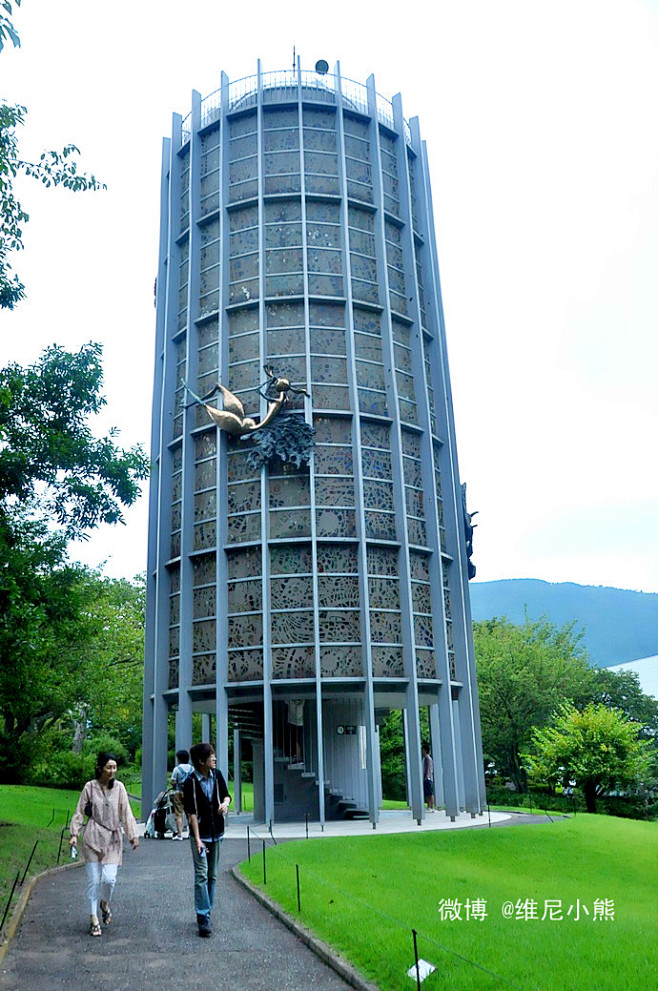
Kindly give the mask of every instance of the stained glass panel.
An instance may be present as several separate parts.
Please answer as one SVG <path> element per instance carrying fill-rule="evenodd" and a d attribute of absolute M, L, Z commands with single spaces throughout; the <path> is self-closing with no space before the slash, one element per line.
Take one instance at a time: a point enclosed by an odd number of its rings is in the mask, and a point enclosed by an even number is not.
<path fill-rule="evenodd" d="M 199 685 L 214 684 L 216 667 L 215 660 L 215 653 L 210 654 L 199 654 L 193 658 L 193 674 L 192 685 Z"/>
<path fill-rule="evenodd" d="M 357 576 L 318 576 L 318 593 L 319 599 L 318 603 L 320 608 L 335 608 L 339 607 L 350 608 L 359 608 L 360 596 Z"/>
<path fill-rule="evenodd" d="M 319 574 L 341 573 L 348 574 L 358 574 L 358 559 L 356 547 L 348 545 L 330 544 L 317 544 L 317 565 Z"/>
<path fill-rule="evenodd" d="M 374 678 L 383 677 L 404 677 L 404 666 L 402 649 L 397 647 L 372 646 L 372 673 Z"/>
<path fill-rule="evenodd" d="M 195 619 L 197 619 L 214 616 L 216 611 L 216 588 L 209 586 L 204 588 L 194 590 L 193 597 L 193 614 Z"/>
<path fill-rule="evenodd" d="M 228 680 L 232 682 L 255 681 L 262 680 L 263 674 L 263 659 L 262 650 L 234 650 L 228 652 Z"/>
<path fill-rule="evenodd" d="M 317 509 L 316 514 L 317 537 L 356 537 L 356 516 L 354 510 L 333 508 L 331 509 Z"/>
<path fill-rule="evenodd" d="M 392 469 L 391 456 L 388 451 L 376 450 L 372 450 L 368 448 L 362 448 L 362 463 L 364 476 L 383 479 L 391 479 L 392 475 Z"/>
<path fill-rule="evenodd" d="M 259 327 L 259 317 L 258 308 L 254 306 L 242 307 L 240 309 L 232 310 L 228 315 L 228 325 L 229 335 L 234 335 L 257 330 Z"/>
<path fill-rule="evenodd" d="M 368 510 L 366 513 L 366 534 L 368 538 L 386 540 L 395 540 L 397 536 L 395 515 Z"/>
<path fill-rule="evenodd" d="M 369 575 L 377 576 L 378 575 L 397 578 L 399 574 L 398 559 L 398 549 L 388 548 L 369 547 L 367 551 L 368 571 Z"/>
<path fill-rule="evenodd" d="M 286 609 L 306 607 L 313 607 L 313 583 L 310 575 L 298 576 L 272 577 L 270 582 L 271 604 L 272 609 Z"/>
<path fill-rule="evenodd" d="M 352 478 L 340 478 L 333 476 L 329 478 L 325 477 L 316 477 L 316 504 L 326 506 L 353 507 L 355 503 L 354 494 L 354 486 Z"/>
<path fill-rule="evenodd" d="M 399 580 L 396 578 L 381 578 L 369 577 L 368 582 L 370 604 L 372 608 L 378 608 L 400 609 L 400 597 Z"/>
<path fill-rule="evenodd" d="M 315 652 L 312 646 L 304 647 L 289 647 L 285 648 L 277 647 L 272 650 L 272 675 L 274 679 L 296 679 L 313 678 L 315 674 Z"/>
<path fill-rule="evenodd" d="M 215 521 L 211 521 L 195 525 L 193 539 L 193 550 L 203 550 L 215 547 L 216 543 L 216 525 Z"/>
<path fill-rule="evenodd" d="M 312 397 L 314 408 L 318 409 L 335 410 L 351 410 L 349 392 L 346 386 L 332 385 L 314 385 Z"/>
<path fill-rule="evenodd" d="M 293 537 L 310 536 L 311 532 L 311 527 L 310 512 L 306 510 L 301 510 L 291 513 L 288 509 L 270 511 L 270 537 L 273 539 L 278 539 L 286 537 Z"/>
<path fill-rule="evenodd" d="M 227 551 L 227 557 L 228 575 L 229 579 L 236 579 L 260 576 L 262 569 L 260 548 L 249 548 L 242 550 L 237 550 Z"/>
<path fill-rule="evenodd" d="M 310 544 L 301 544 L 285 547 L 270 547 L 270 569 L 272 574 L 306 574 L 312 572 L 312 554 Z"/>
<path fill-rule="evenodd" d="M 417 677 L 421 678 L 436 679 L 437 676 L 435 658 L 433 651 L 429 650 L 416 649 L 416 667 Z"/>
<path fill-rule="evenodd" d="M 197 556 L 192 559 L 193 575 L 193 584 L 195 588 L 206 584 L 214 584 L 216 580 L 216 562 L 215 555 L 205 555 L 201 556 Z"/>
<path fill-rule="evenodd" d="M 260 513 L 252 513 L 243 515 L 227 517 L 227 540 L 229 543 L 236 542 L 247 542 L 253 540 L 259 540 L 261 536 L 261 520 Z"/>
<path fill-rule="evenodd" d="M 363 487 L 363 500 L 365 508 L 374 510 L 394 512 L 393 488 L 392 483 L 365 480 Z"/>
<path fill-rule="evenodd" d="M 333 647 L 331 648 L 321 648 L 320 654 L 321 662 L 321 674 L 323 678 L 337 677 L 362 677 L 363 669 L 360 647 Z"/>
<path fill-rule="evenodd" d="M 228 613 L 252 612 L 259 611 L 262 609 L 262 583 L 260 579 L 258 580 L 251 580 L 228 583 Z"/>
<path fill-rule="evenodd" d="M 271 636 L 273 644 L 313 643 L 314 639 L 313 624 L 313 611 L 293 611 L 291 612 L 272 612 L 271 619 Z"/>
<path fill-rule="evenodd" d="M 385 612 L 371 609 L 370 618 L 371 637 L 373 642 L 388 643 L 400 644 L 402 640 L 401 619 L 400 614 L 396 612 Z"/>
<path fill-rule="evenodd" d="M 242 646 L 251 646 L 262 645 L 263 639 L 263 628 L 262 617 L 258 614 L 245 614 L 241 615 L 228 616 L 228 648 Z"/>
<path fill-rule="evenodd" d="M 434 643 L 433 638 L 432 617 L 414 615 L 415 644 L 421 647 L 425 646 L 433 647 Z"/>

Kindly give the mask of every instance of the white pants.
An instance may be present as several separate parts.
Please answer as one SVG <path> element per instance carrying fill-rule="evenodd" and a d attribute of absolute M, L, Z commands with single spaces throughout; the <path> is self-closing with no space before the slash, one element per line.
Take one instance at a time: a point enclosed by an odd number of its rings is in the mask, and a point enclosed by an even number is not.
<path fill-rule="evenodd" d="M 90 916 L 97 916 L 99 899 L 107 904 L 111 901 L 118 874 L 119 864 L 102 864 L 98 862 L 87 862 L 85 866 L 87 875 L 87 895 Z"/>

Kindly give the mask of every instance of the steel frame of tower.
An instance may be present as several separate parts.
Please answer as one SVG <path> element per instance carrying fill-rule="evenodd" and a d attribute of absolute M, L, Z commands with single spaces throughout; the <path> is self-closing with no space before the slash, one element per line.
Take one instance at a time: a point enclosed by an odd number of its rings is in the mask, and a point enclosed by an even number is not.
<path fill-rule="evenodd" d="M 399 94 L 390 104 L 377 94 L 373 76 L 365 86 L 342 79 L 339 66 L 327 77 L 301 71 L 263 74 L 259 62 L 256 76 L 231 84 L 222 72 L 220 91 L 203 100 L 195 91 L 189 119 L 174 115 L 172 137 L 163 141 L 160 244 L 156 302 L 156 349 L 152 436 L 153 470 L 150 493 L 143 746 L 143 799 L 147 807 L 167 780 L 167 742 L 169 710 L 176 707 L 176 746 L 190 746 L 194 710 L 213 715 L 219 764 L 227 772 L 230 698 L 263 699 L 264 820 L 275 821 L 273 726 L 273 700 L 281 698 L 282 681 L 273 678 L 270 633 L 267 472 L 261 470 L 261 506 L 263 654 L 262 681 L 245 686 L 228 677 L 227 535 L 225 497 L 216 510 L 215 681 L 200 687 L 193 682 L 195 443 L 206 428 L 199 426 L 193 406 L 178 413 L 180 341 L 185 339 L 184 369 L 189 383 L 197 380 L 200 274 L 201 139 L 211 125 L 220 122 L 219 210 L 219 379 L 225 381 L 228 375 L 229 193 L 228 121 L 249 107 L 258 113 L 258 191 L 259 355 L 267 355 L 264 202 L 264 111 L 282 104 L 297 107 L 299 119 L 300 191 L 287 196 L 301 202 L 302 228 L 306 232 L 303 109 L 335 108 L 341 220 L 344 295 L 331 300 L 345 303 L 349 407 L 339 415 L 352 421 L 357 550 L 361 609 L 362 678 L 322 677 L 314 471 L 310 471 L 311 530 L 315 677 L 285 683 L 288 698 L 304 697 L 314 704 L 317 781 L 325 782 L 326 737 L 322 704 L 343 692 L 364 700 L 368 815 L 375 825 L 381 796 L 376 711 L 394 707 L 403 708 L 409 797 L 414 818 L 420 823 L 424 814 L 420 745 L 419 706 L 428 706 L 437 781 L 437 800 L 453 818 L 463 809 L 476 816 L 486 804 L 468 586 L 464 523 L 426 148 L 421 139 L 418 120 L 405 121 Z M 359 409 L 350 250 L 344 116 L 355 117 L 367 125 L 371 151 L 374 231 L 380 299 L 382 353 L 389 407 L 393 493 L 398 518 L 395 545 L 398 549 L 403 675 L 390 678 L 373 676 L 369 599 L 368 548 L 384 542 L 368 536 L 361 445 L 362 422 L 369 417 Z M 429 573 L 436 678 L 418 677 L 411 556 L 414 552 L 406 520 L 404 425 L 401 421 L 387 256 L 381 135 L 395 136 L 399 190 L 398 228 L 410 305 L 405 320 L 415 335 L 411 358 L 419 414 L 414 433 L 420 449 L 426 537 L 424 552 Z M 178 685 L 170 685 L 171 592 L 168 571 L 174 557 L 179 557 Z M 312 378 L 309 320 L 308 242 L 303 236 L 306 379 Z M 180 459 L 180 550 L 172 555 L 173 467 Z M 215 485 L 221 497 L 227 493 L 226 440 L 218 434 Z M 180 198 L 189 210 L 189 261 L 181 263 Z M 421 246 L 426 315 L 422 315 L 415 246 Z M 189 186 L 184 187 L 182 149 L 189 151 Z M 318 816 L 325 821 L 324 788 L 318 787 Z M 304 404 L 307 423 L 324 410 L 313 410 L 312 399 Z M 180 275 L 187 272 L 187 291 L 181 311 Z M 435 420 L 430 407 L 428 374 L 435 394 Z M 439 517 L 438 478 L 443 488 L 443 521 Z M 181 420 L 179 437 L 172 434 L 172 417 Z M 415 177 L 415 216 L 410 174 Z"/>

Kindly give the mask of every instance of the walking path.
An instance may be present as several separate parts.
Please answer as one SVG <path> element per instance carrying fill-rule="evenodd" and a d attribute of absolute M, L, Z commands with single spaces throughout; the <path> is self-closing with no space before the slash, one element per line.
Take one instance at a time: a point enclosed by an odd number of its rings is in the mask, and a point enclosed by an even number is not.
<path fill-rule="evenodd" d="M 269 835 L 265 826 L 253 826 L 250 817 L 232 815 L 222 851 L 212 939 L 198 939 L 193 903 L 193 864 L 187 842 L 143 841 L 136 852 L 126 851 L 115 894 L 113 922 L 98 940 L 89 937 L 85 900 L 85 875 L 81 867 L 46 875 L 35 888 L 18 931 L 0 968 L 0 991 L 55 991 L 62 988 L 92 988 L 96 991 L 152 991 L 156 986 L 172 991 L 216 991 L 221 987 L 253 991 L 344 991 L 350 986 L 323 962 L 308 947 L 247 892 L 231 875 L 231 867 L 247 858 L 246 825 L 256 843 Z M 461 816 L 453 825 L 441 812 L 429 816 L 419 828 L 406 812 L 384 814 L 376 832 L 388 832 L 469 827 L 488 828 L 488 817 Z M 329 823 L 322 835 L 374 835 L 371 823 L 359 822 Z M 276 841 L 305 835 L 306 824 L 274 827 Z M 522 821 L 546 821 L 546 817 L 515 816 L 491 812 L 492 826 Z M 318 835 L 319 827 L 309 824 L 309 835 Z"/>

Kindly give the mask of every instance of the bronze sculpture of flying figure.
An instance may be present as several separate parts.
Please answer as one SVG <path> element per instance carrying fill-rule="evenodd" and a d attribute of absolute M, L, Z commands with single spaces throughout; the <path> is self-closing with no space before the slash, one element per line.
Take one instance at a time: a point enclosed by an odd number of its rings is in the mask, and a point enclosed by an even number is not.
<path fill-rule="evenodd" d="M 290 393 L 310 396 L 306 390 L 293 388 L 289 379 L 276 376 L 271 366 L 266 364 L 264 370 L 268 378 L 259 388 L 259 394 L 269 403 L 266 415 L 259 422 L 245 415 L 244 407 L 240 399 L 218 382 L 214 389 L 206 397 L 200 398 L 184 383 L 186 389 L 198 404 L 203 405 L 212 421 L 221 429 L 233 436 L 242 436 L 253 433 L 268 425 L 284 406 L 290 402 Z M 219 392 L 223 398 L 223 410 L 211 405 L 208 401 Z"/>

